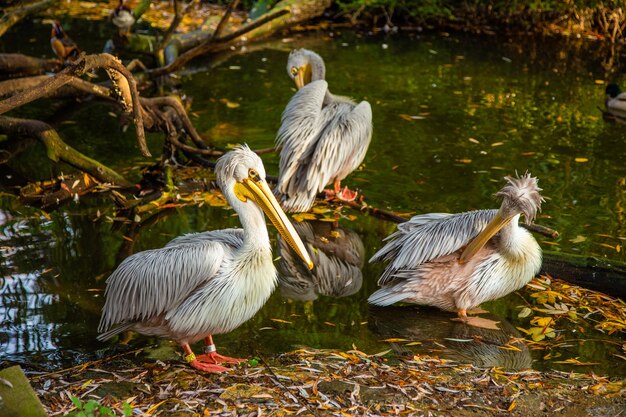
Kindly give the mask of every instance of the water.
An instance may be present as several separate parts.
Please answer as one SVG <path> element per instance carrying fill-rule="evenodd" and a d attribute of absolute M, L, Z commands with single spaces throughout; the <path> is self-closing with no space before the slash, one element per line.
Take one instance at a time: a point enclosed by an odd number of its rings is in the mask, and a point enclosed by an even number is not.
<path fill-rule="evenodd" d="M 548 39 L 508 39 L 468 36 L 373 37 L 349 32 L 298 37 L 289 42 L 277 42 L 231 58 L 210 72 L 198 67 L 181 78 L 181 91 L 192 98 L 193 123 L 218 146 L 246 141 L 253 149 L 272 146 L 282 110 L 295 90 L 285 71 L 288 50 L 304 46 L 315 50 L 326 59 L 329 85 L 334 93 L 370 101 L 374 116 L 374 136 L 362 170 L 353 173 L 345 184 L 362 189 L 368 204 L 405 213 L 448 212 L 497 207 L 491 195 L 500 187 L 503 175 L 528 171 L 539 177 L 547 201 L 537 222 L 561 231 L 559 240 L 537 237 L 544 250 L 589 255 L 625 262 L 622 246 L 626 238 L 623 214 L 626 149 L 624 128 L 603 121 L 597 107 L 603 105 L 603 86 L 594 81 L 605 78 L 602 50 L 597 44 L 571 43 Z M 573 368 L 522 342 L 518 352 L 494 348 L 508 341 L 508 335 L 522 336 L 515 326 L 528 326 L 528 320 L 516 318 L 526 293 L 514 294 L 486 306 L 502 324 L 507 333 L 473 329 L 449 321 L 450 314 L 427 308 L 370 309 L 365 300 L 374 290 L 383 266 L 366 263 L 396 225 L 359 214 L 356 219 L 341 218 L 338 230 L 326 225 L 299 226 L 320 233 L 329 242 L 320 251 L 343 258 L 342 280 L 321 276 L 290 280 L 290 265 L 280 263 L 281 287 L 254 318 L 230 334 L 215 337 L 222 353 L 238 356 L 270 355 L 302 346 L 348 349 L 354 346 L 371 354 L 389 349 L 399 354 L 426 353 L 472 362 L 483 366 L 526 367 L 626 375 L 620 339 L 589 330 L 584 335 L 567 330 L 567 346 L 556 350 L 561 361 L 570 357 L 599 364 Z M 239 225 L 231 210 L 219 207 L 186 207 L 170 210 L 145 228 L 115 227 L 106 219 L 116 214 L 106 198 L 89 198 L 50 213 L 23 206 L 6 194 L 0 199 L 1 303 L 0 342 L 6 358 L 48 369 L 72 365 L 85 359 L 109 353 L 113 345 L 95 342 L 105 279 L 123 258 L 138 251 L 160 247 L 179 234 Z M 57 125 L 64 140 L 136 180 L 141 167 L 150 164 L 138 154 L 132 127 L 124 134 L 108 114 L 110 107 L 100 104 L 79 107 L 69 122 Z M 1 190 L 10 191 L 26 177 L 44 179 L 69 168 L 50 165 L 41 149 L 0 166 Z M 19 111 L 32 117 L 54 114 L 57 110 L 43 104 Z M 276 174 L 278 160 L 275 155 L 263 155 L 267 172 Z M 140 336 L 129 343 L 134 346 L 171 343 Z M 161 136 L 148 135 L 152 154 L 160 154 Z M 104 37 L 102 31 L 93 31 L 95 45 Z M 6 38 L 1 49 L 13 51 Z"/>

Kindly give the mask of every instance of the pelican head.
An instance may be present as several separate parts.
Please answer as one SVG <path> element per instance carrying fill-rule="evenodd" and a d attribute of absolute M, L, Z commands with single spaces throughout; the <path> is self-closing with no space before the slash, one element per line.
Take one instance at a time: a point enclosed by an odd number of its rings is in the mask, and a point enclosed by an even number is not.
<path fill-rule="evenodd" d="M 503 177 L 507 182 L 495 196 L 502 199 L 501 205 L 495 216 L 487 225 L 467 246 L 460 258 L 459 262 L 464 263 L 474 255 L 497 233 L 520 215 L 524 215 L 526 224 L 530 224 L 535 218 L 537 213 L 541 208 L 541 204 L 544 200 L 540 193 L 542 189 L 538 187 L 538 181 L 536 177 L 532 177 L 528 172 L 520 177 L 513 177 L 509 176 Z"/>
<path fill-rule="evenodd" d="M 267 216 L 289 245 L 306 264 L 312 270 L 313 264 L 302 241 L 275 198 L 265 179 L 265 170 L 261 159 L 246 145 L 242 145 L 221 157 L 217 162 L 215 169 L 218 184 L 228 201 L 239 215 L 244 226 L 247 217 L 251 216 L 251 205 L 260 208 Z"/>
<path fill-rule="evenodd" d="M 296 49 L 291 52 L 288 59 L 287 67 L 287 71 L 289 75 L 294 81 L 298 89 L 300 89 L 312 81 L 324 79 L 325 75 L 325 68 L 323 60 L 317 53 L 306 49 Z"/>

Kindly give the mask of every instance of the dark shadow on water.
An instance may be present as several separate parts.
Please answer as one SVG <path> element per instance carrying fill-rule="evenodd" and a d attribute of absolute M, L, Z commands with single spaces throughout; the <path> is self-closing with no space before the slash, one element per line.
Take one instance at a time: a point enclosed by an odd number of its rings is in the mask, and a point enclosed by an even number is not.
<path fill-rule="evenodd" d="M 320 295 L 337 298 L 348 296 L 354 294 L 361 288 L 363 280 L 362 268 L 364 263 L 365 250 L 361 238 L 356 232 L 330 222 L 318 221 L 304 221 L 294 223 L 294 227 L 304 243 L 315 266 L 313 270 L 309 270 L 307 266 L 300 260 L 282 237 L 278 235 L 277 253 L 280 258 L 278 263 L 279 281 L 279 288 L 282 296 L 289 299 L 303 301 L 315 300 Z"/>
<path fill-rule="evenodd" d="M 499 322 L 500 330 L 483 329 L 452 321 L 452 314 L 429 308 L 407 307 L 370 307 L 369 327 L 384 339 L 403 339 L 407 341 L 389 341 L 390 347 L 397 356 L 405 357 L 420 354 L 427 354 L 487 368 L 500 367 L 506 370 L 516 371 L 531 368 L 533 361 L 529 349 L 518 330 L 506 320 L 493 314 L 480 315 Z"/>

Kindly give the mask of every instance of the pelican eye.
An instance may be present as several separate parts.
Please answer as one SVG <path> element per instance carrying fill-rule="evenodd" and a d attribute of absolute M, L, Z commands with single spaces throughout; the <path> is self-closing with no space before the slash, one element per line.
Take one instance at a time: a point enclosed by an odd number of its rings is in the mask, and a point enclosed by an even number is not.
<path fill-rule="evenodd" d="M 295 67 L 291 67 L 290 74 L 291 72 L 291 75 L 295 77 L 297 75 L 298 71 L 297 67 L 293 66 Z"/>
<path fill-rule="evenodd" d="M 257 171 L 251 168 L 248 172 L 249 178 L 256 182 L 260 181 L 261 178 L 260 177 Z"/>

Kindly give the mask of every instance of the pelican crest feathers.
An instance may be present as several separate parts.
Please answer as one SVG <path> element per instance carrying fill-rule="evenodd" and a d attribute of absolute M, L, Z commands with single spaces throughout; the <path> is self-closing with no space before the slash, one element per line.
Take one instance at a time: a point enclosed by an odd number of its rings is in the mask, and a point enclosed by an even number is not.
<path fill-rule="evenodd" d="M 536 216 L 537 212 L 541 210 L 541 204 L 544 200 L 540 193 L 542 190 L 538 185 L 538 179 L 531 176 L 528 172 L 523 175 L 515 177 L 511 176 L 505 176 L 504 178 L 508 183 L 499 191 L 495 195 L 496 198 L 502 198 L 503 204 L 509 205 L 520 210 L 524 215 L 526 224 L 531 224 Z"/>

